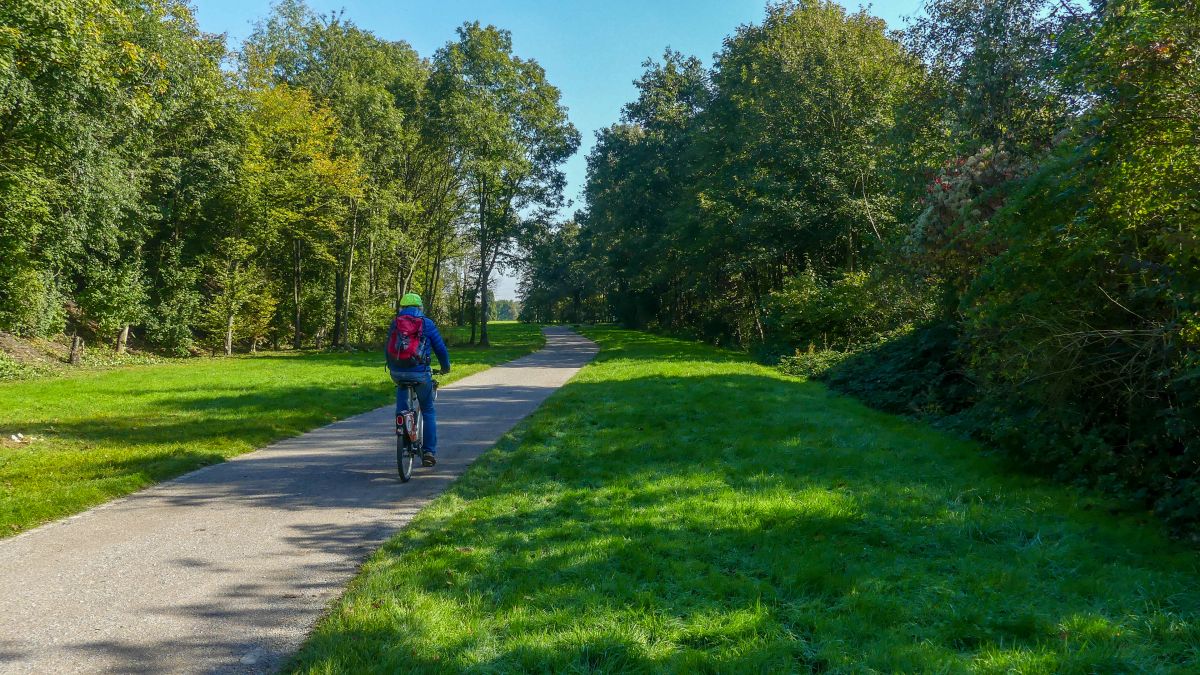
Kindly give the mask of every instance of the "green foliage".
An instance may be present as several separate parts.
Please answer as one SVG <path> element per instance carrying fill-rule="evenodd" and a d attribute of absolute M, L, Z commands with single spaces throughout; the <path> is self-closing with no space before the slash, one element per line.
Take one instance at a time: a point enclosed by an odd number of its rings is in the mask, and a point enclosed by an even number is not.
<path fill-rule="evenodd" d="M 457 153 L 464 170 L 463 179 L 474 208 L 470 231 L 478 253 L 476 290 L 481 301 L 480 343 L 488 345 L 489 285 L 495 266 L 507 264 L 525 221 L 524 212 L 554 209 L 561 205 L 565 178 L 560 166 L 578 147 L 581 137 L 568 118 L 559 90 L 546 80 L 544 71 L 538 63 L 522 59 L 513 54 L 511 33 L 475 22 L 458 28 L 458 39 L 435 54 L 430 86 L 435 102 L 433 116 L 441 122 L 443 132 L 460 140 Z"/>
<path fill-rule="evenodd" d="M 975 399 L 975 385 L 969 378 L 960 356 L 960 339 L 955 324 L 935 323 L 900 332 L 893 338 L 852 354 L 848 354 L 832 367 L 816 375 L 834 389 L 854 396 L 874 407 L 897 414 L 938 417 L 956 414 L 970 407 Z"/>
<path fill-rule="evenodd" d="M 180 108 L 194 101 L 193 91 L 177 75 L 176 67 L 186 70 L 192 81 L 220 71 L 215 55 L 189 61 L 180 55 L 190 44 L 203 44 L 187 6 L 170 0 L 136 3 L 108 0 L 34 2 L 17 0 L 0 7 L 0 252 L 0 328 L 26 334 L 42 334 L 60 329 L 63 297 L 75 299 L 87 321 L 109 337 L 121 326 L 143 316 L 145 297 L 140 243 L 152 221 L 145 191 L 153 164 L 150 158 L 156 132 Z"/>
<path fill-rule="evenodd" d="M 6 380 L 17 379 L 25 375 L 27 369 L 14 359 L 0 350 L 0 381 Z"/>
<path fill-rule="evenodd" d="M 976 446 L 921 424 L 872 411 L 813 382 L 797 382 L 730 352 L 642 333 L 595 327 L 584 332 L 601 344 L 601 354 L 379 551 L 311 633 L 288 673 L 376 672 L 829 673 L 890 672 L 1191 672 L 1200 666 L 1200 595 L 1195 584 L 1196 554 L 1118 504 L 1008 471 Z"/>
<path fill-rule="evenodd" d="M 521 303 L 511 300 L 495 300 L 488 304 L 491 312 L 490 318 L 494 320 L 505 321 L 512 321 L 517 319 L 521 311 Z"/>
<path fill-rule="evenodd" d="M 628 325 L 679 328 L 695 317 L 682 315 L 687 306 L 667 307 L 663 304 L 669 299 L 682 299 L 683 273 L 687 268 L 682 257 L 693 249 L 681 245 L 681 220 L 675 212 L 687 200 L 690 166 L 686 156 L 695 119 L 711 98 L 707 74 L 698 59 L 667 51 L 661 64 L 647 61 L 645 73 L 638 82 L 639 98 L 623 108 L 623 123 L 600 131 L 588 160 L 587 211 L 577 232 L 563 232 L 563 244 L 569 248 L 566 254 L 541 253 L 541 260 L 553 261 L 558 257 L 579 260 L 581 264 L 566 263 L 558 272 L 540 273 L 558 281 L 547 285 L 552 294 L 541 302 L 544 306 L 567 305 L 572 318 L 582 313 L 588 298 L 603 297 L 616 317 Z"/>
<path fill-rule="evenodd" d="M 78 301 L 86 316 L 96 322 L 100 336 L 113 336 L 124 326 L 139 322 L 144 316 L 147 295 L 142 272 L 138 265 L 125 262 L 110 262 L 96 261 L 84 267 L 82 288 L 77 295 Z"/>
<path fill-rule="evenodd" d="M 3 280 L 5 291 L 12 297 L 21 299 L 22 303 L 12 306 L 6 313 L 5 323 L 18 335 L 45 335 L 59 333 L 67 326 L 62 295 L 57 287 L 54 275 L 48 270 L 38 270 L 31 266 L 12 269 L 11 276 Z"/>
<path fill-rule="evenodd" d="M 580 216 L 581 231 L 560 238 L 558 255 L 535 254 L 527 283 L 531 312 L 597 319 L 615 318 L 627 325 L 696 332 L 716 341 L 743 344 L 790 340 L 774 324 L 799 321 L 800 306 L 784 318 L 779 299 L 800 276 L 828 281 L 862 272 L 899 233 L 902 219 L 915 212 L 915 185 L 902 169 L 922 166 L 929 148 L 914 149 L 914 140 L 929 134 L 928 113 L 912 102 L 926 80 L 919 62 L 888 34 L 883 22 L 864 12 L 850 13 L 832 2 L 782 2 L 770 4 L 762 25 L 743 26 L 728 40 L 710 72 L 699 61 L 668 50 L 661 63 L 647 62 L 636 100 L 624 108 L 621 123 L 602 131 L 588 161 L 587 211 Z M 841 317 L 846 326 L 864 318 Z"/>
<path fill-rule="evenodd" d="M 196 267 L 186 266 L 181 257 L 181 247 L 176 245 L 168 248 L 164 253 L 164 257 L 157 269 L 159 281 L 152 289 L 156 297 L 153 306 L 147 317 L 146 337 L 149 342 L 171 356 L 184 356 L 190 354 L 194 341 L 193 330 L 199 322 L 203 299 L 199 286 L 200 270 Z"/>
<path fill-rule="evenodd" d="M 242 53 L 244 68 L 253 80 L 302 89 L 310 94 L 314 107 L 326 111 L 337 124 L 332 138 L 330 159 L 352 162 L 360 179 L 356 191 L 332 202 L 326 235 L 302 243 L 315 244 L 287 254 L 293 265 L 276 269 L 274 275 L 290 278 L 290 289 L 276 289 L 283 301 L 276 334 L 288 330 L 282 315 L 304 328 L 293 335 L 293 342 L 313 339 L 341 347 L 351 340 L 372 340 L 382 324 L 371 323 L 391 312 L 407 285 L 419 287 L 435 315 L 445 300 L 440 278 L 449 257 L 462 255 L 464 242 L 454 228 L 466 207 L 459 186 L 463 176 L 453 160 L 455 139 L 440 133 L 430 116 L 429 66 L 406 43 L 384 41 L 346 20 L 340 13 L 317 17 L 300 2 L 281 2 L 247 42 Z M 331 296 L 329 302 L 297 302 L 314 285 Z M 295 309 L 301 304 L 307 307 L 297 319 Z"/>
<path fill-rule="evenodd" d="M 903 329 L 914 321 L 926 321 L 932 316 L 932 308 L 900 278 L 881 275 L 871 276 L 864 272 L 847 272 L 832 281 L 825 281 L 810 270 L 786 280 L 782 289 L 771 294 L 767 299 L 768 333 L 774 339 L 804 348 L 808 345 L 814 345 L 826 350 L 852 351 L 878 342 L 890 334 Z"/>
<path fill-rule="evenodd" d="M 597 323 L 609 320 L 611 316 L 606 298 L 600 295 L 596 261 L 590 259 L 586 248 L 590 243 L 581 239 L 581 229 L 576 221 L 568 221 L 555 227 L 546 226 L 533 229 L 526 235 L 527 258 L 519 291 L 521 298 L 519 316 L 521 320 L 548 323 Z"/>
<path fill-rule="evenodd" d="M 960 155 L 970 156 L 983 146 L 1005 146 L 1018 155 L 1045 149 L 1070 117 L 1071 105 L 1082 105 L 1077 91 L 1055 75 L 1072 56 L 1071 34 L 1088 20 L 1086 9 L 1073 0 L 924 0 L 921 14 L 913 18 L 904 32 L 905 43 L 926 63 L 938 85 L 926 92 L 949 123 L 953 144 Z"/>
<path fill-rule="evenodd" d="M 1023 460 L 1049 467 L 1069 479 L 1085 479 L 1144 498 L 1168 518 L 1183 525 L 1200 519 L 1200 413 L 1195 366 L 1200 347 L 1195 327 L 1200 316 L 1200 191 L 1195 180 L 1200 160 L 1200 4 L 1129 1 L 1111 3 L 1099 14 L 1094 33 L 1082 42 L 1064 79 L 1091 97 L 1092 102 L 998 216 L 998 225 L 1010 247 L 980 271 L 964 302 L 971 371 L 980 379 L 986 403 L 974 420 L 979 433 Z"/>
<path fill-rule="evenodd" d="M 505 267 L 529 210 L 561 203 L 561 163 L 579 143 L 557 93 L 537 63 L 514 55 L 507 31 L 470 25 L 441 53 L 462 58 L 424 60 L 405 42 L 383 40 L 337 14 L 317 15 L 300 0 L 281 1 L 230 58 L 222 37 L 201 33 L 185 0 L 13 0 L 0 6 L 0 330 L 30 337 L 77 331 L 99 346 L 130 327 L 152 347 L 177 356 L 190 353 L 198 339 L 224 347 L 230 307 L 229 283 L 205 284 L 224 241 L 241 240 L 254 249 L 232 277 L 253 272 L 257 280 L 233 304 L 239 307 L 231 349 L 290 339 L 294 348 L 373 339 L 405 289 L 422 292 L 431 313 L 442 318 L 467 301 L 446 279 L 465 267 L 485 282 L 497 264 Z M 486 184 L 487 245 L 461 232 L 481 176 Z"/>
<path fill-rule="evenodd" d="M 819 377 L 851 356 L 852 352 L 837 351 L 830 349 L 823 349 L 804 352 L 797 350 L 794 354 L 781 357 L 777 367 L 784 374 L 798 377 L 811 378 Z"/>

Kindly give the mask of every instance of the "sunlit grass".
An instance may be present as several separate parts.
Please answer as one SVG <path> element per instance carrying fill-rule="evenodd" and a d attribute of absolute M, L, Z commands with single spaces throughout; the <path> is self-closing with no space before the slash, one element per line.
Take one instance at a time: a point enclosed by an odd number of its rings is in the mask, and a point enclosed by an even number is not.
<path fill-rule="evenodd" d="M 1118 512 L 1104 500 L 1006 471 L 974 446 L 917 423 L 878 413 L 808 382 L 787 378 L 732 353 L 631 332 L 595 328 L 586 332 L 602 344 L 602 354 L 376 555 L 310 638 L 292 668 L 313 673 L 370 672 L 1195 672 L 1200 666 L 1200 566 L 1195 552 L 1169 542 L 1152 519 Z"/>
<path fill-rule="evenodd" d="M 66 377 L 0 384 L 0 537 L 75 512 L 157 482 L 387 403 L 395 392 L 386 373 L 381 352 L 276 354 L 239 358 L 177 361 L 167 364 L 85 372 Z M 533 351 L 544 343 L 538 327 L 521 324 L 494 325 L 492 349 L 452 346 L 453 373 L 442 380 L 446 383 Z M 36 439 L 28 443 L 14 443 L 7 439 L 18 433 Z"/>

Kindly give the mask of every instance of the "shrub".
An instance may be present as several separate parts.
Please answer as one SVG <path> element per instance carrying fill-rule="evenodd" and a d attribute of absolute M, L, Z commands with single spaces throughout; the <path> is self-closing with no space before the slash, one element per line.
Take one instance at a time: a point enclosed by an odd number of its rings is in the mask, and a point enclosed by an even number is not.
<path fill-rule="evenodd" d="M 772 341 L 805 350 L 812 346 L 822 351 L 831 350 L 851 351 L 880 342 L 885 336 L 913 323 L 926 320 L 931 316 L 933 308 L 920 294 L 906 284 L 902 278 L 883 274 L 871 275 L 864 272 L 846 272 L 830 281 L 823 280 L 810 266 L 805 272 L 786 281 L 782 289 L 768 297 L 767 323 Z"/>
<path fill-rule="evenodd" d="M 879 409 L 900 414 L 937 416 L 954 414 L 969 407 L 974 398 L 974 386 L 966 376 L 959 354 L 959 337 L 953 324 L 937 323 L 902 332 L 893 338 L 849 356 L 821 374 L 820 378 L 836 390 L 852 395 Z"/>
<path fill-rule="evenodd" d="M 19 378 L 23 375 L 25 370 L 22 365 L 13 359 L 4 352 L 0 351 L 0 381 Z"/>
<path fill-rule="evenodd" d="M 778 367 L 781 372 L 788 375 L 810 378 L 818 377 L 853 355 L 853 352 L 844 352 L 832 350 L 815 350 L 811 352 L 797 352 L 792 355 L 782 357 L 779 361 Z"/>

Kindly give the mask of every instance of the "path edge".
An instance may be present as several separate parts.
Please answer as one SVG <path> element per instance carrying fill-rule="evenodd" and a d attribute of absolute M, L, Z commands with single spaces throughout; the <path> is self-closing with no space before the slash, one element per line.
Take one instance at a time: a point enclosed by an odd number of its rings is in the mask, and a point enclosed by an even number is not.
<path fill-rule="evenodd" d="M 336 427 L 350 422 L 358 418 L 374 414 L 383 409 L 393 407 L 392 402 L 382 406 L 357 413 L 322 426 L 309 429 L 300 433 L 275 440 L 268 444 L 223 460 L 153 484 L 133 492 L 119 496 L 79 512 L 49 521 L 7 537 L 0 539 L 0 548 L 7 543 L 85 518 L 106 509 L 115 507 L 127 501 L 170 488 L 173 484 L 186 482 L 218 467 L 249 458 L 254 455 L 308 434 Z M 493 365 L 447 385 L 442 388 L 453 388 L 460 382 L 472 376 L 515 363 L 544 351 L 546 347 L 545 343 L 537 350 L 503 363 Z M 542 325 L 541 330 L 544 336 L 548 328 L 561 328 L 586 339 L 591 340 L 566 326 Z"/>

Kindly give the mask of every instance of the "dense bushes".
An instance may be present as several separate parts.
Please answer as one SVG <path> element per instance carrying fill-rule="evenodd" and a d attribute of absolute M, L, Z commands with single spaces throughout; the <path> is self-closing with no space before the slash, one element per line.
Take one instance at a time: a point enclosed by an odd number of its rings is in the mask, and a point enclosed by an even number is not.
<path fill-rule="evenodd" d="M 768 335 L 776 340 L 828 350 L 852 351 L 878 342 L 889 335 L 911 327 L 914 322 L 924 322 L 932 319 L 936 307 L 902 279 L 882 274 L 872 276 L 865 272 L 846 272 L 831 280 L 823 279 L 811 268 L 784 281 L 783 288 L 768 295 L 765 311 Z"/>
<path fill-rule="evenodd" d="M 996 445 L 1074 478 L 1087 477 L 1147 499 L 1165 516 L 1180 523 L 1200 519 L 1200 407 L 1196 360 L 1200 350 L 1196 329 L 1200 316 L 1200 95 L 1200 7 L 1195 2 L 1112 2 L 1062 78 L 1092 103 L 1059 137 L 996 219 L 1007 248 L 981 270 L 962 303 L 970 371 L 979 379 L 983 402 L 974 429 Z"/>
<path fill-rule="evenodd" d="M 943 322 L 920 327 L 852 354 L 848 354 L 832 367 L 814 374 L 834 388 L 862 399 L 871 405 L 894 413 L 911 415 L 940 416 L 958 413 L 972 406 L 976 392 L 960 358 L 958 331 L 955 326 Z"/>

